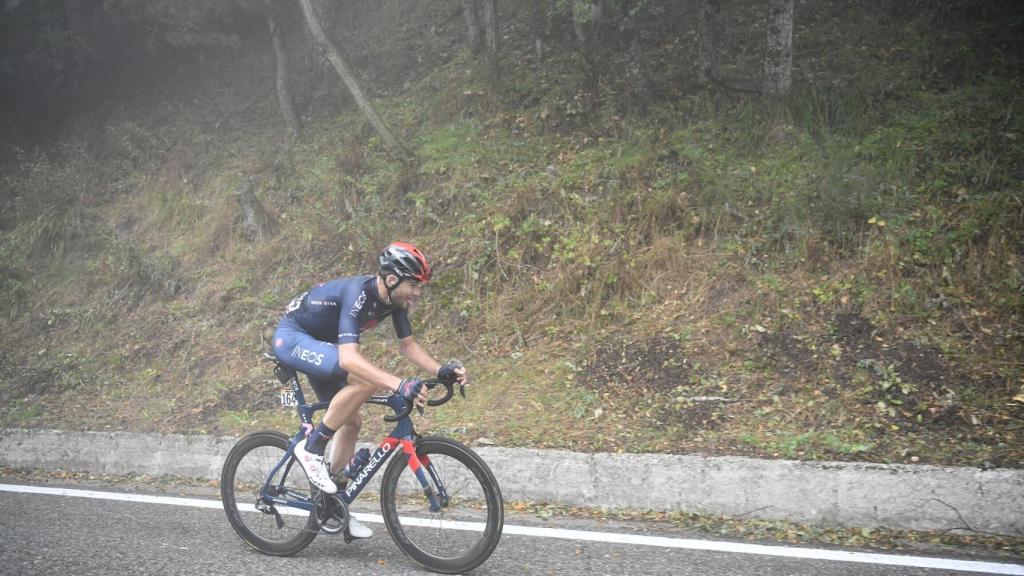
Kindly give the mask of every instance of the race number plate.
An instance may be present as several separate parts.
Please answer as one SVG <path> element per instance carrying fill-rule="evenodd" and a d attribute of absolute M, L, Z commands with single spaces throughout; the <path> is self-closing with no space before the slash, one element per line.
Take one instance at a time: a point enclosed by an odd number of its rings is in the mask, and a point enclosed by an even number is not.
<path fill-rule="evenodd" d="M 299 405 L 296 398 L 293 390 L 289 389 L 280 389 L 279 394 L 280 402 L 282 406 L 290 407 Z"/>

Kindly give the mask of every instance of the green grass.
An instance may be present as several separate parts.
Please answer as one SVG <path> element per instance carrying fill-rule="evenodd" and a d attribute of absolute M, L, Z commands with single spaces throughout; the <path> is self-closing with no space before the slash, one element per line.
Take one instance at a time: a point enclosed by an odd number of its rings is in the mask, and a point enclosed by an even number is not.
<path fill-rule="evenodd" d="M 11 422 L 17 425 L 27 426 L 31 426 L 34 420 L 42 415 L 42 410 L 40 406 L 29 404 L 24 399 L 16 399 L 7 411 L 7 419 Z"/>
<path fill-rule="evenodd" d="M 845 439 L 835 433 L 813 431 L 798 433 L 779 431 L 771 437 L 764 438 L 751 435 L 743 435 L 738 439 L 743 443 L 749 445 L 760 451 L 768 452 L 774 456 L 790 459 L 822 459 L 845 460 L 870 451 L 875 447 L 873 443 L 867 442 L 860 438 Z M 843 430 L 840 434 L 847 436 L 851 434 Z"/>
<path fill-rule="evenodd" d="M 226 428 L 233 429 L 239 429 L 256 428 L 258 421 L 255 415 L 248 410 L 241 410 L 239 411 L 224 411 L 219 414 L 220 425 Z"/>

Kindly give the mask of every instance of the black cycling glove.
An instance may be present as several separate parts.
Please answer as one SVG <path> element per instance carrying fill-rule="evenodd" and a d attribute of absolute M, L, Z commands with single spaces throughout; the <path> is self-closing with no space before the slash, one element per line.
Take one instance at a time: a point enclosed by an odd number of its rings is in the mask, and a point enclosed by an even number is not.
<path fill-rule="evenodd" d="M 402 380 L 396 392 L 400 395 L 408 402 L 413 402 L 417 399 L 423 384 L 419 378 L 409 378 Z"/>
<path fill-rule="evenodd" d="M 463 368 L 463 364 L 459 360 L 454 360 L 446 363 L 440 367 L 437 374 L 437 378 L 444 384 L 454 384 L 458 379 L 456 372 L 457 369 Z"/>

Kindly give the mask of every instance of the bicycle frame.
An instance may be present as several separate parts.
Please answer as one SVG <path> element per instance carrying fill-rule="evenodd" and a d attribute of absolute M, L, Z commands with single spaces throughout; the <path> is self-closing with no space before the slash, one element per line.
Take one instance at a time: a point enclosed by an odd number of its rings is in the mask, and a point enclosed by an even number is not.
<path fill-rule="evenodd" d="M 344 492 L 340 492 L 336 495 L 347 505 L 351 504 L 374 476 L 400 448 L 408 457 L 408 465 L 420 482 L 425 496 L 429 499 L 431 512 L 437 512 L 448 503 L 448 495 L 435 469 L 426 456 L 422 460 L 416 455 L 415 444 L 416 435 L 410 416 L 398 420 L 393 431 L 380 443 L 358 475 L 348 485 Z M 290 494 L 280 486 L 273 486 L 273 480 L 284 466 L 286 475 L 294 461 L 292 457 L 295 446 L 313 431 L 312 417 L 315 412 L 326 409 L 331 402 L 320 402 L 306 404 L 296 371 L 279 364 L 275 370 L 281 382 L 289 382 L 291 393 L 297 402 L 296 406 L 301 425 L 285 454 L 268 476 L 260 493 L 260 500 L 267 505 L 277 504 L 312 512 L 315 506 L 312 499 L 299 495 Z M 397 395 L 385 396 L 373 396 L 366 403 L 390 407 L 398 414 L 406 408 L 405 400 Z M 280 498 L 281 493 L 291 498 Z"/>

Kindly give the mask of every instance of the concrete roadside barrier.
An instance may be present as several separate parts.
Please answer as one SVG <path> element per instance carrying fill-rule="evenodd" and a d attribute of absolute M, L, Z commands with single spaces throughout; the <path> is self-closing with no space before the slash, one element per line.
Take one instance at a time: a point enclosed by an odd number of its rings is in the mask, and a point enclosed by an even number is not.
<path fill-rule="evenodd" d="M 505 499 L 592 507 L 691 512 L 788 520 L 807 524 L 928 530 L 964 528 L 1012 536 L 1024 536 L 1024 470 L 997 469 L 993 470 L 939 466 L 769 460 L 735 457 L 705 457 L 692 455 L 579 453 L 569 451 L 487 447 L 475 447 L 497 476 Z M 221 466 L 236 438 L 226 437 L 9 429 L 0 430 L 0 463 L 4 466 L 114 474 L 174 475 L 207 479 L 219 479 Z"/>

